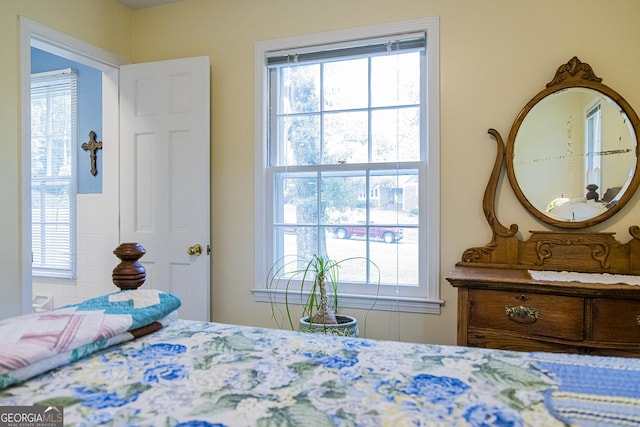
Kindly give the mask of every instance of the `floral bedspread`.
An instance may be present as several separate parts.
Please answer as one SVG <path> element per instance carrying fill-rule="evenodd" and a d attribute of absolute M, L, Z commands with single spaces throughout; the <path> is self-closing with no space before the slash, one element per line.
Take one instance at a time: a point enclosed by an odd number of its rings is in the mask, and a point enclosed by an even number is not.
<path fill-rule="evenodd" d="M 524 353 L 349 338 L 211 323 L 176 320 L 166 327 L 152 334 L 108 349 L 0 392 L 0 406 L 17 405 L 63 406 L 65 425 L 89 426 L 104 425 L 157 426 L 490 426 L 564 426 L 545 408 L 544 395 L 556 385 L 551 378 L 532 366 L 532 360 Z"/>

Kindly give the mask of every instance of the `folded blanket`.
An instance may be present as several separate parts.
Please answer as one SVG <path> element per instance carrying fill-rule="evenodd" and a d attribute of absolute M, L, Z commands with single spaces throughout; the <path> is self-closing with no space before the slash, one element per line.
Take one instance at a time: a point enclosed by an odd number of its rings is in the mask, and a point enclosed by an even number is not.
<path fill-rule="evenodd" d="M 550 390 L 545 397 L 545 403 L 550 412 L 569 425 L 591 427 L 640 426 L 640 366 L 637 359 L 593 356 L 588 357 L 568 354 L 532 353 L 535 367 L 558 381 L 558 386 Z"/>
<path fill-rule="evenodd" d="M 12 384 L 23 381 L 46 371 L 81 358 L 96 351 L 157 330 L 176 316 L 175 312 L 182 302 L 174 295 L 151 289 L 122 291 L 88 300 L 81 303 L 46 312 L 29 314 L 11 318 L 0 321 L 0 390 Z"/>

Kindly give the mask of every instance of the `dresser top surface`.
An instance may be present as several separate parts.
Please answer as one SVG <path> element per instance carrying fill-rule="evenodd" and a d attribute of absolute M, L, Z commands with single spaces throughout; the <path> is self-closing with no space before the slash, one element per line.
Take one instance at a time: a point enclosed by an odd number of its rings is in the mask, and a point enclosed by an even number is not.
<path fill-rule="evenodd" d="M 634 283 L 638 280 L 638 276 L 611 275 L 595 273 L 587 275 L 574 275 L 572 273 L 560 274 L 564 280 L 546 280 L 532 277 L 546 272 L 536 271 L 530 271 L 524 268 L 499 268 L 486 266 L 475 266 L 458 265 L 445 277 L 454 287 L 465 287 L 512 290 L 522 290 L 542 292 L 552 292 L 566 294 L 578 294 L 596 296 L 603 293 L 609 296 L 616 294 L 626 297 L 634 297 L 640 299 L 640 285 L 616 282 L 617 278 L 624 281 L 627 276 L 630 283 Z M 549 274 L 549 277 L 554 277 L 554 274 Z M 601 277 L 601 282 L 597 279 Z"/>

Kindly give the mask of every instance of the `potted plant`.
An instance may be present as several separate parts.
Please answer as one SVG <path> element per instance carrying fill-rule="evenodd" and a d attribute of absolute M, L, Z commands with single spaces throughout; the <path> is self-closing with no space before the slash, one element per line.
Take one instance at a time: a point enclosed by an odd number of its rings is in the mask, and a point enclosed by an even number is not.
<path fill-rule="evenodd" d="M 292 301 L 290 292 L 299 292 L 302 303 L 302 316 L 299 320 L 298 330 L 304 332 L 318 332 L 331 335 L 352 336 L 359 336 L 358 322 L 355 317 L 339 314 L 339 297 L 338 290 L 340 269 L 345 263 L 359 260 L 367 262 L 377 270 L 379 287 L 380 275 L 378 266 L 372 261 L 364 257 L 352 257 L 339 260 L 332 259 L 327 256 L 314 254 L 309 258 L 297 256 L 290 256 L 282 258 L 273 265 L 267 276 L 267 286 L 272 295 L 278 290 L 284 291 L 286 317 L 291 328 L 295 330 L 290 305 Z M 276 303 L 272 297 L 272 315 L 277 324 L 281 327 L 283 322 L 279 321 L 276 311 Z M 292 289 L 292 283 L 300 280 L 300 287 L 299 291 Z M 374 303 L 369 309 L 373 309 Z"/>

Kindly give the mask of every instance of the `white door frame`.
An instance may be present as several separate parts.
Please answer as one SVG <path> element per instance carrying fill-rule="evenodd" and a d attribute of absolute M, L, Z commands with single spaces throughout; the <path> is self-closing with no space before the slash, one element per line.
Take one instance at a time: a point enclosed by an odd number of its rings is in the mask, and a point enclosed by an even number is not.
<path fill-rule="evenodd" d="M 21 307 L 22 313 L 30 313 L 32 309 L 32 267 L 31 220 L 31 112 L 30 92 L 31 48 L 33 46 L 73 61 L 87 65 L 102 71 L 102 109 L 103 113 L 102 138 L 110 149 L 103 149 L 103 170 L 108 179 L 103 180 L 104 217 L 103 228 L 104 232 L 103 243 L 100 253 L 105 254 L 105 265 L 115 264 L 115 259 L 111 254 L 119 243 L 119 133 L 118 84 L 119 66 L 130 62 L 112 53 L 20 16 L 20 57 L 21 146 L 21 271 L 19 300 L 15 303 Z"/>

